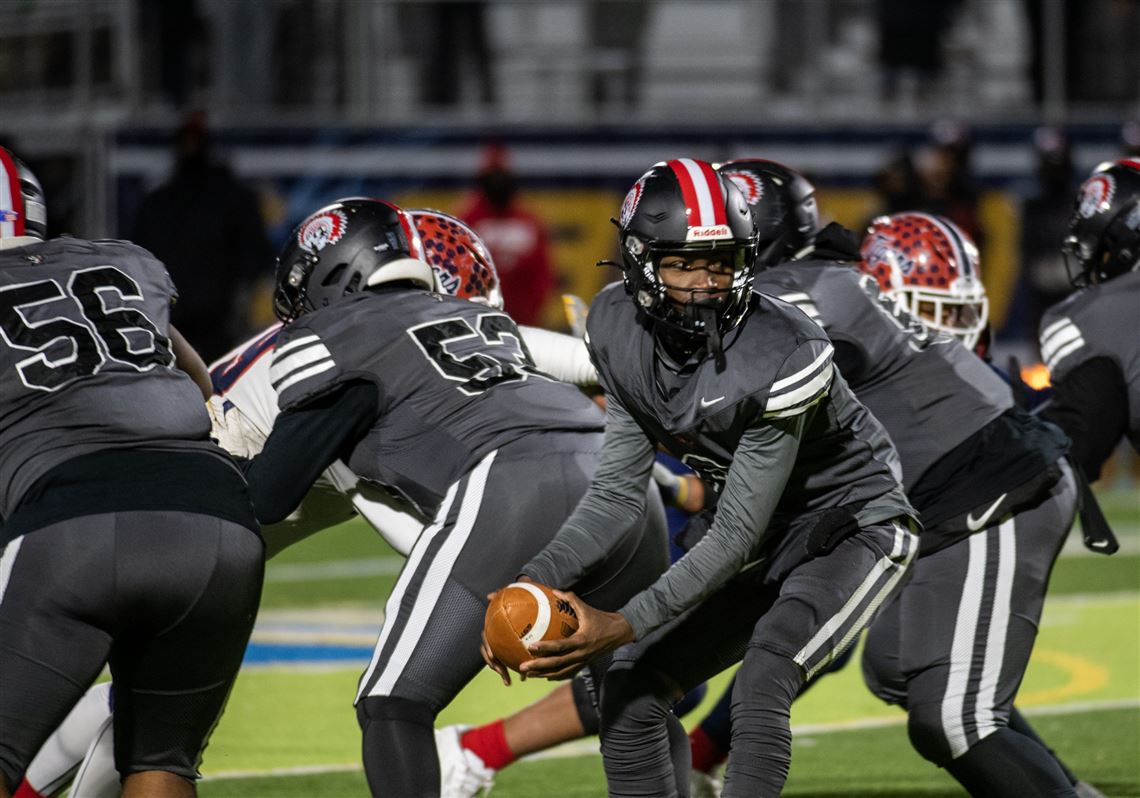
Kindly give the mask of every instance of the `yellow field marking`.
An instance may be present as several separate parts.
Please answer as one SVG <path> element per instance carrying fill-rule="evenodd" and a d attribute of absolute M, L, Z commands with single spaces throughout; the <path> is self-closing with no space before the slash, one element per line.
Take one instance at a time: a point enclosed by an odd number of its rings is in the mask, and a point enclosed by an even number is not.
<path fill-rule="evenodd" d="M 1056 702 L 1092 692 L 1107 685 L 1109 678 L 1108 669 L 1083 657 L 1055 650 L 1036 648 L 1033 653 L 1034 662 L 1047 664 L 1066 672 L 1069 678 L 1065 684 L 1057 687 L 1019 693 L 1016 702 L 1018 706 L 1029 706 Z"/>

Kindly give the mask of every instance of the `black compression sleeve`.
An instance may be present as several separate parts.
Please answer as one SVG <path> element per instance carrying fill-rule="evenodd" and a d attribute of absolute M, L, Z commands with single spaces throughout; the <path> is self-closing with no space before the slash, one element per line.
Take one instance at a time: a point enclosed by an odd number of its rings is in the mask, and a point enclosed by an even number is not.
<path fill-rule="evenodd" d="M 1041 417 L 1061 427 L 1072 441 L 1071 453 L 1092 482 L 1099 478 L 1101 467 L 1128 429 L 1128 398 L 1122 375 L 1116 362 L 1106 357 L 1098 357 L 1082 363 L 1055 385 L 1053 397 L 1040 411 Z"/>
<path fill-rule="evenodd" d="M 838 367 L 840 372 L 849 383 L 854 381 L 858 378 L 864 367 L 864 360 L 860 348 L 854 344 L 844 340 L 833 338 L 832 343 L 834 351 L 833 362 Z"/>
<path fill-rule="evenodd" d="M 319 475 L 335 460 L 347 455 L 374 422 L 378 414 L 379 400 L 376 386 L 366 381 L 356 381 L 279 415 L 261 453 L 244 467 L 255 512 L 261 524 L 280 522 L 298 506 Z"/>

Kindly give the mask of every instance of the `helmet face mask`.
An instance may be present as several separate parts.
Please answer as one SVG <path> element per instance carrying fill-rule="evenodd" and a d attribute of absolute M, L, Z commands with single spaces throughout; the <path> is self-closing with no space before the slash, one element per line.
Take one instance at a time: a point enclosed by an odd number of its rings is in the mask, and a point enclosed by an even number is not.
<path fill-rule="evenodd" d="M 1137 269 L 1140 264 L 1140 161 L 1125 160 L 1100 164 L 1079 188 L 1069 223 L 1069 232 L 1060 248 L 1071 283 L 1078 288 L 1103 282 Z"/>
<path fill-rule="evenodd" d="M 619 240 L 626 289 L 642 312 L 666 328 L 690 337 L 722 335 L 740 323 L 748 309 L 755 272 L 756 237 L 750 211 L 739 190 L 705 163 L 691 159 L 679 159 L 656 165 L 636 182 L 627 194 L 618 222 Z M 678 272 L 694 275 L 671 280 Z M 672 264 L 667 266 L 662 276 L 662 261 Z M 721 265 L 710 270 L 707 266 L 717 263 Z M 701 274 L 707 279 L 700 285 Z"/>
<path fill-rule="evenodd" d="M 903 213 L 874 219 L 862 244 L 860 269 L 876 278 L 882 292 L 894 298 L 912 315 L 920 319 L 928 327 L 958 338 L 967 348 L 974 349 L 988 324 L 988 298 L 979 273 L 977 248 L 967 234 L 947 219 L 922 213 Z"/>
<path fill-rule="evenodd" d="M 366 198 L 351 198 L 338 201 L 311 214 L 294 230 L 278 257 L 273 311 L 281 321 L 288 322 L 305 313 L 321 308 L 346 295 L 386 283 L 407 281 L 431 290 L 435 287 L 435 278 L 424 258 L 422 243 L 408 214 L 390 203 Z"/>

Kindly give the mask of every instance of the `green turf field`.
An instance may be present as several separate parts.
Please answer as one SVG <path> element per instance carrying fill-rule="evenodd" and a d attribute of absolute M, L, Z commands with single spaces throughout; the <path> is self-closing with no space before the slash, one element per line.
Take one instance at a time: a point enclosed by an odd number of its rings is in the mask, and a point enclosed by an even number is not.
<path fill-rule="evenodd" d="M 1111 796 L 1140 796 L 1140 499 L 1134 489 L 1106 492 L 1101 500 L 1122 540 L 1122 551 L 1110 558 L 1084 553 L 1075 532 L 1056 568 L 1035 653 L 1017 704 L 1072 769 Z M 335 663 L 252 666 L 244 669 L 204 760 L 201 794 L 207 798 L 238 796 L 368 796 L 359 763 L 359 736 L 351 704 L 362 660 Z M 900 712 L 880 703 L 863 688 L 857 664 L 823 680 L 792 709 L 795 739 L 792 771 L 785 794 L 792 796 L 962 796 L 954 782 L 910 751 Z M 298 545 L 271 563 L 254 643 L 370 649 L 382 614 L 383 602 L 402 561 L 360 522 L 353 522 Z M 605 787 L 595 740 L 579 742 L 513 766 L 499 774 L 493 795 L 503 798 L 530 796 L 605 796 Z M 486 670 L 441 717 L 441 723 L 487 721 L 527 704 L 551 687 L 546 683 L 528 682 L 505 688 Z M 712 684 L 705 707 L 714 702 L 727 675 Z M 704 706 L 689 716 L 687 724 L 695 723 L 703 714 Z"/>

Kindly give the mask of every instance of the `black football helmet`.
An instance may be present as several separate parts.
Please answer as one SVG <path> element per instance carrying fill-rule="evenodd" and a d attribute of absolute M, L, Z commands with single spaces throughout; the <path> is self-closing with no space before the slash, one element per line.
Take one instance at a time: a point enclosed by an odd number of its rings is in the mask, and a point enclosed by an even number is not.
<path fill-rule="evenodd" d="M 30 237 L 44 241 L 47 233 L 45 197 L 40 183 L 28 167 L 5 148 L 0 147 L 0 240 L 21 237 Z"/>
<path fill-rule="evenodd" d="M 638 179 L 626 195 L 617 221 L 625 287 L 639 307 L 652 319 L 686 335 L 702 336 L 715 332 L 708 327 L 714 317 L 717 338 L 739 324 L 747 309 L 755 275 L 756 235 L 751 214 L 741 191 L 704 161 L 683 158 L 657 164 Z M 701 254 L 723 256 L 733 267 L 733 279 L 726 296 L 713 298 L 694 291 L 693 298 L 681 306 L 668 297 L 658 269 L 662 257 L 670 255 L 692 256 Z"/>
<path fill-rule="evenodd" d="M 288 322 L 307 312 L 321 308 L 346 295 L 387 282 L 411 281 L 431 290 L 434 286 L 433 272 L 424 255 L 422 243 L 409 214 L 391 203 L 369 198 L 346 198 L 324 207 L 310 215 L 293 232 L 277 258 L 274 312 L 281 321 Z"/>
<path fill-rule="evenodd" d="M 1105 281 L 1137 269 L 1140 264 L 1140 160 L 1122 160 L 1100 164 L 1079 188 L 1070 219 L 1068 235 L 1063 242 L 1062 251 L 1071 282 L 1076 288 Z"/>
<path fill-rule="evenodd" d="M 763 269 L 794 258 L 812 246 L 820 226 L 814 186 L 799 173 L 776 162 L 760 159 L 740 159 L 717 165 L 718 171 L 730 180 L 741 190 L 752 212 L 758 235 L 757 267 Z"/>

